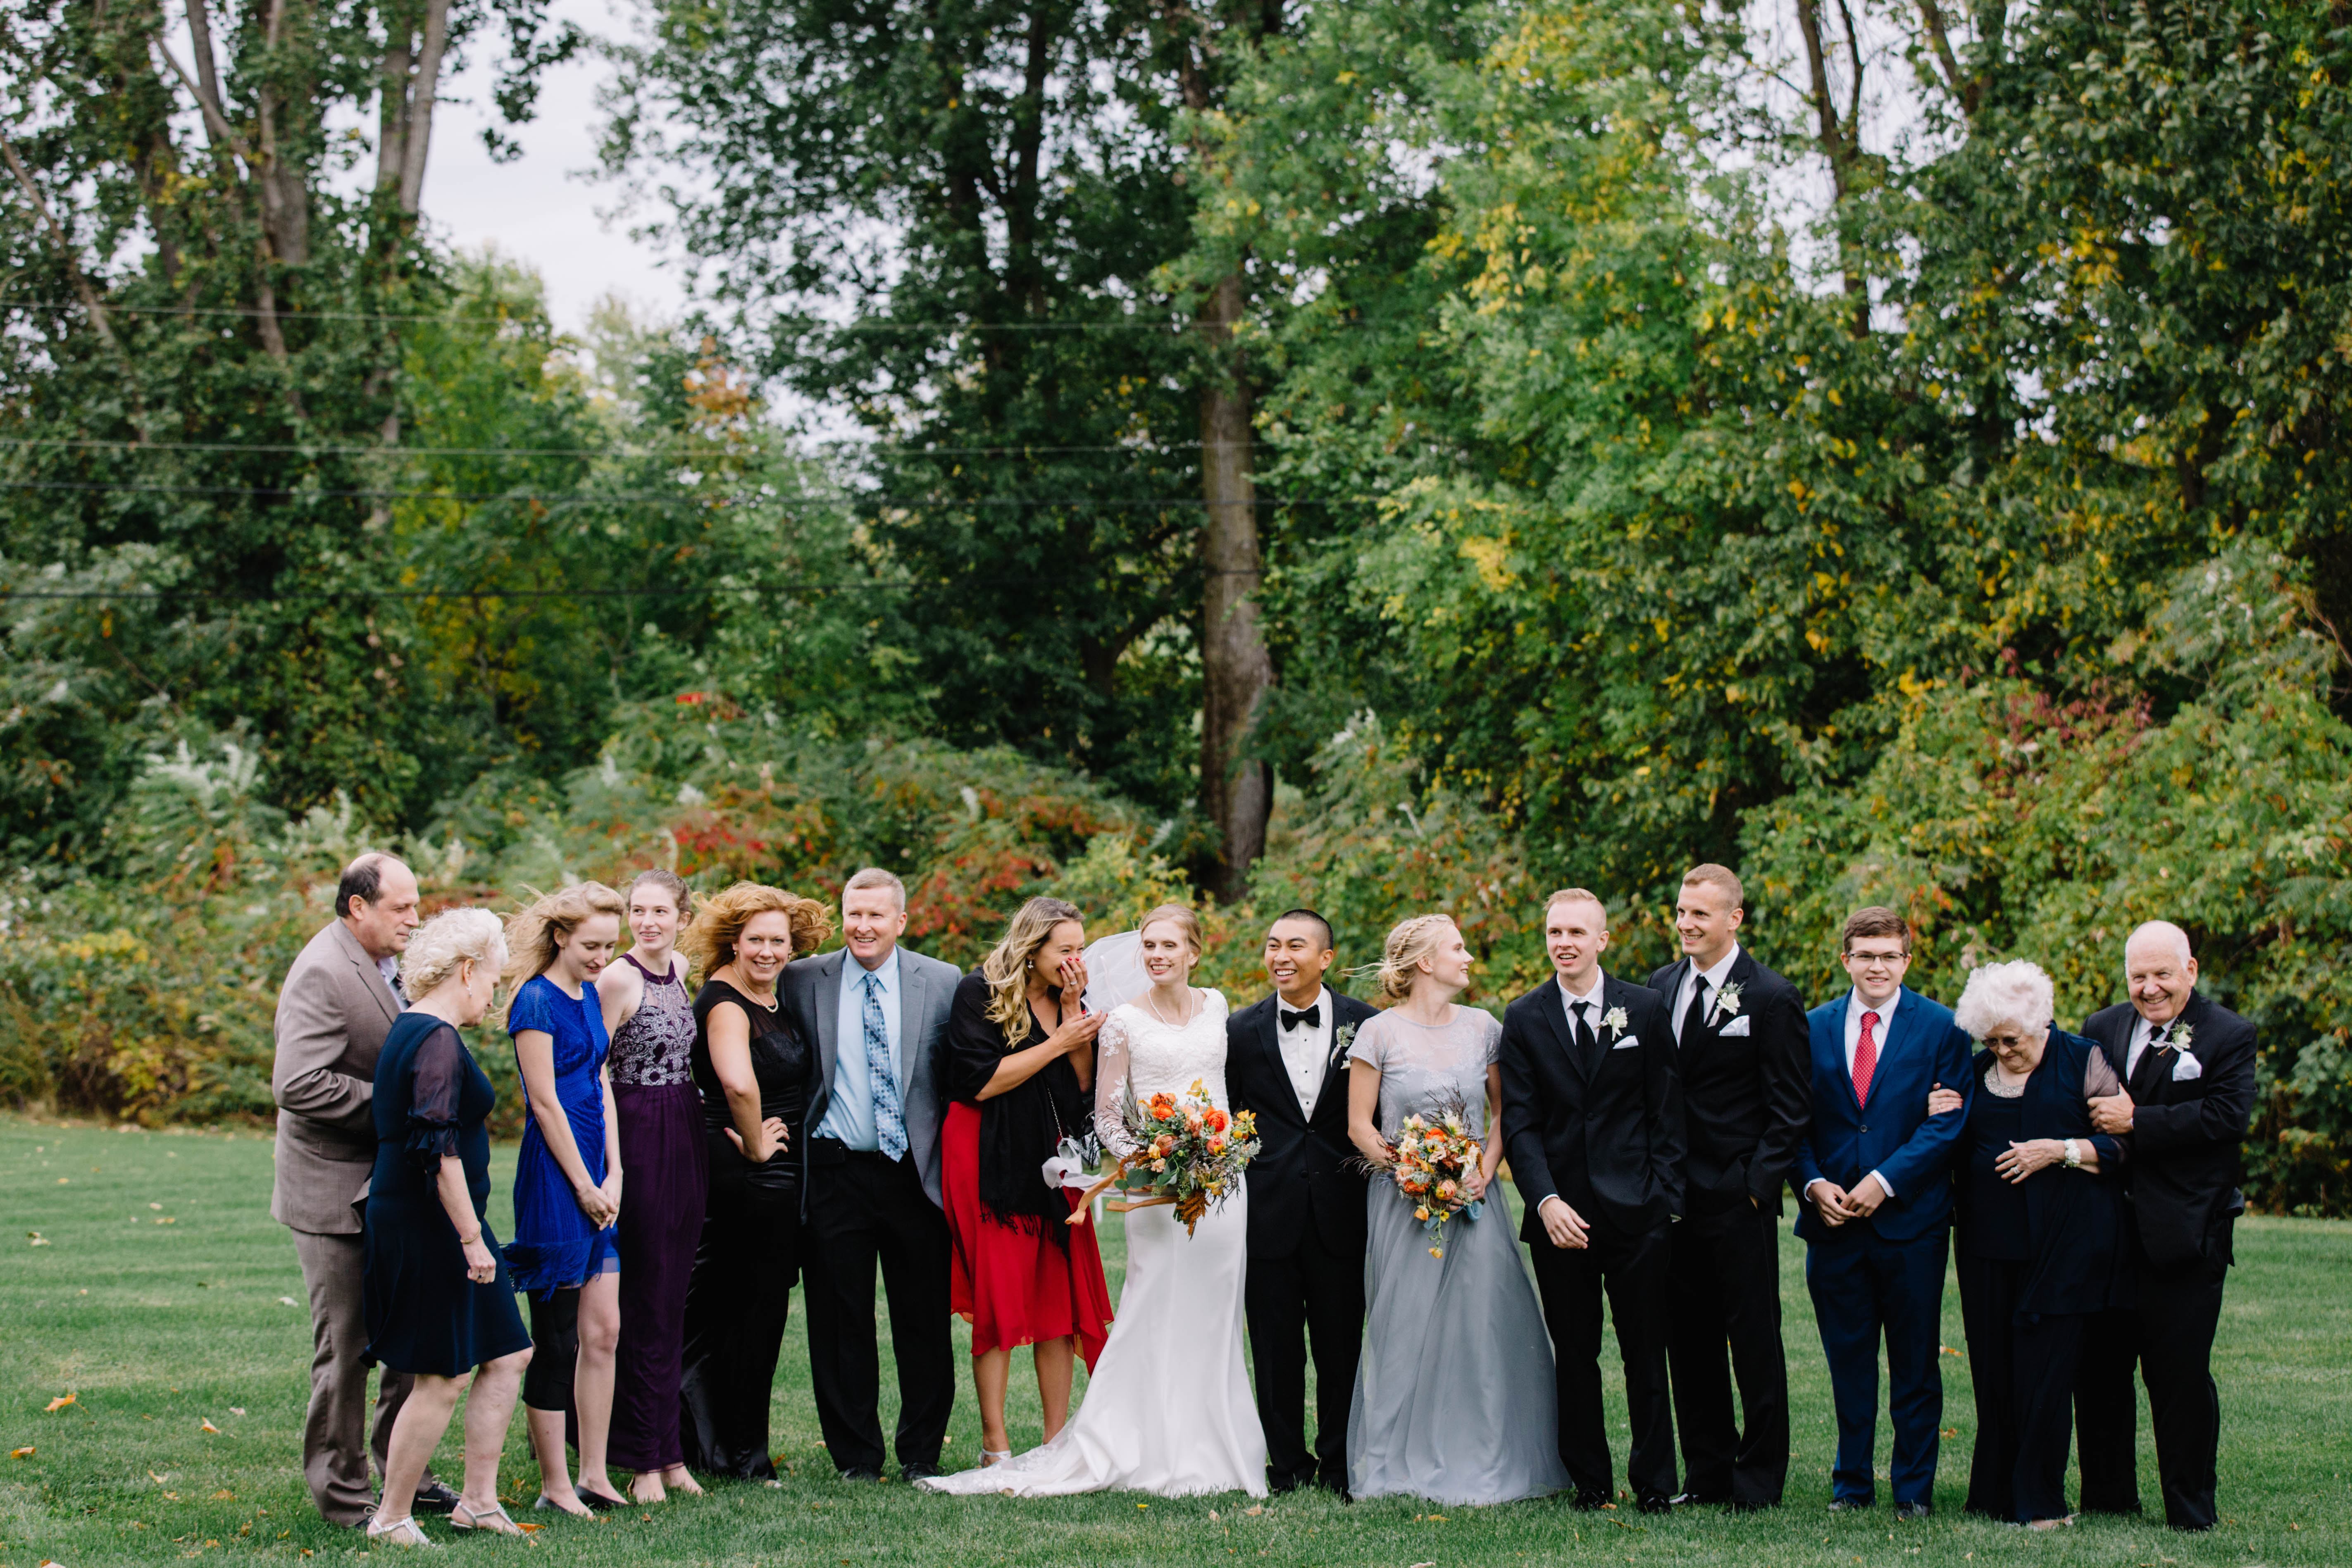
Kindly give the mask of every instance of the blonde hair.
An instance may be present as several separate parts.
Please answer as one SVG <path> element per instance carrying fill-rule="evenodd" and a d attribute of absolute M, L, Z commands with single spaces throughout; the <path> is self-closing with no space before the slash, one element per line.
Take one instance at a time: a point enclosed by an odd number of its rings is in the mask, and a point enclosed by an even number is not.
<path fill-rule="evenodd" d="M 1580 887 L 1572 887 L 1553 891 L 1545 901 L 1544 911 L 1548 922 L 1550 909 L 1564 901 L 1590 901 L 1601 909 L 1602 927 L 1605 932 L 1608 919 L 1606 903 L 1597 894 Z"/>
<path fill-rule="evenodd" d="M 908 906 L 908 893 L 903 879 L 885 868 L 870 867 L 859 870 L 851 876 L 844 885 L 843 893 L 845 900 L 848 893 L 857 890 L 887 889 L 893 895 L 900 910 L 904 911 Z"/>
<path fill-rule="evenodd" d="M 1204 942 L 1202 927 L 1195 912 L 1189 907 L 1174 903 L 1167 903 L 1157 907 L 1143 916 L 1137 927 L 1139 933 L 1155 923 L 1165 921 L 1176 923 L 1196 959 L 1203 955 Z"/>
<path fill-rule="evenodd" d="M 1412 917 L 1392 927 L 1385 939 L 1381 959 L 1372 971 L 1375 1005 L 1383 1008 L 1396 1005 L 1409 999 L 1420 963 L 1438 951 L 1440 931 L 1458 930 L 1451 915 L 1439 912 Z"/>
<path fill-rule="evenodd" d="M 509 957 L 502 978 L 511 992 L 553 965 L 562 942 L 583 922 L 599 915 L 612 915 L 617 923 L 625 919 L 625 905 L 619 892 L 602 883 L 589 880 L 544 896 L 526 888 L 534 900 L 507 919 L 504 933 Z"/>
<path fill-rule="evenodd" d="M 1082 921 L 1077 907 L 1062 900 L 1042 896 L 1030 899 L 1015 914 L 1002 938 L 983 959 L 981 968 L 992 992 L 986 1016 L 1000 1028 L 1009 1047 L 1028 1033 L 1027 977 L 1034 956 L 1060 923 Z"/>
<path fill-rule="evenodd" d="M 1727 895 L 1733 909 L 1744 909 L 1744 887 L 1738 876 L 1727 867 L 1715 863 L 1702 863 L 1687 870 L 1681 881 L 1684 887 L 1696 884 L 1712 886 Z"/>
<path fill-rule="evenodd" d="M 476 906 L 449 909 L 425 921 L 413 935 L 401 959 L 400 972 L 405 994 L 413 1002 L 428 994 L 451 977 L 468 961 L 499 972 L 506 966 L 507 953 L 502 923 L 494 911 Z"/>
<path fill-rule="evenodd" d="M 818 901 L 776 887 L 740 880 L 704 900 L 678 945 L 693 968 L 707 976 L 733 961 L 741 931 L 752 918 L 766 911 L 785 913 L 794 956 L 809 952 L 830 935 L 835 928 L 829 909 Z"/>

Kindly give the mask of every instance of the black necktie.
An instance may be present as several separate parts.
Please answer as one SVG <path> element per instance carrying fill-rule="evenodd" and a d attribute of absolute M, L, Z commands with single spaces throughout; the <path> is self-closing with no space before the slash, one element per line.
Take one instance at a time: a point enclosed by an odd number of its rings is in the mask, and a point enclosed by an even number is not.
<path fill-rule="evenodd" d="M 1706 1013 L 1707 983 L 1703 974 L 1696 978 L 1690 1005 L 1686 1010 L 1677 1038 L 1678 1044 L 1686 1045 L 1690 1043 L 1698 1030 L 1703 1027 Z"/>
<path fill-rule="evenodd" d="M 2130 1081 L 2126 1087 L 2136 1102 L 2147 1099 L 2162 1076 L 2156 1069 L 2161 1059 L 2161 1052 L 2173 1026 L 2168 1023 L 2152 1030 L 2148 1042 L 2143 1048 L 2136 1069 L 2130 1073 Z"/>
<path fill-rule="evenodd" d="M 1580 1000 L 1572 1005 L 1576 1016 L 1574 1028 L 1580 1049 L 1588 1059 L 1596 1053 L 1598 1046 L 1597 1037 L 1587 1021 L 1587 1010 L 1592 1005 L 1588 1001 Z"/>
<path fill-rule="evenodd" d="M 1296 1011 L 1286 1008 L 1278 1008 L 1281 1026 L 1286 1030 L 1303 1025 L 1309 1029 L 1320 1027 L 1321 1016 L 1318 1001 L 1303 1010 Z"/>

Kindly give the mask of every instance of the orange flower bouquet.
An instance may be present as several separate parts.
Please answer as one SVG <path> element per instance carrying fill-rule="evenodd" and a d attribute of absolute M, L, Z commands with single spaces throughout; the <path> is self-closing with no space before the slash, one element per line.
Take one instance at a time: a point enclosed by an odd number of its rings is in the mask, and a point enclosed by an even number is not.
<path fill-rule="evenodd" d="M 1122 1096 L 1121 1111 L 1125 1142 L 1132 1150 L 1087 1194 L 1087 1201 L 1113 1185 L 1129 1196 L 1129 1209 L 1172 1203 L 1190 1235 L 1212 1205 L 1223 1205 L 1260 1148 L 1253 1112 L 1228 1113 L 1212 1101 L 1202 1080 L 1196 1079 L 1182 1096 L 1160 1090 L 1139 1101 L 1130 1084 Z M 1080 1224 L 1088 1210 L 1083 1203 L 1068 1222 Z"/>
<path fill-rule="evenodd" d="M 1477 1168 L 1485 1152 L 1479 1141 L 1466 1131 L 1465 1108 L 1456 1104 L 1443 1108 L 1433 1118 L 1412 1113 L 1402 1120 L 1391 1146 L 1393 1158 L 1387 1171 L 1401 1194 L 1413 1205 L 1413 1214 L 1431 1239 L 1430 1256 L 1443 1259 L 1445 1225 L 1458 1214 L 1475 1221 L 1483 1212 L 1483 1197 L 1469 1198 L 1464 1180 L 1465 1173 Z"/>

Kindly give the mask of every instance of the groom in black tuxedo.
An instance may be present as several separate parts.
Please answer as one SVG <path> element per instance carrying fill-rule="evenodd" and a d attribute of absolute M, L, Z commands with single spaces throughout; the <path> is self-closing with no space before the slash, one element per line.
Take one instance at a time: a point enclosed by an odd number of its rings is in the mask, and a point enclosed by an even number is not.
<path fill-rule="evenodd" d="M 1762 965 L 1736 940 L 1744 920 L 1744 889 L 1728 868 L 1705 863 L 1685 873 L 1676 904 L 1676 925 L 1685 956 L 1652 974 L 1648 985 L 1666 999 L 1676 1043 L 1689 1147 L 1685 1170 L 1685 1219 L 1671 1232 L 1673 1405 L 1685 1468 L 1682 1503 L 1727 1503 L 1737 1511 L 1772 1506 L 1782 1500 L 1790 1446 L 1777 1227 L 1782 1191 L 1811 1114 L 1808 1027 L 1803 1005 L 1791 983 Z M 1733 1378 L 1747 1421 L 1744 1434 L 1733 1413 Z"/>
<path fill-rule="evenodd" d="M 1265 940 L 1265 963 L 1277 994 L 1229 1016 L 1226 1084 L 1233 1107 L 1255 1113 L 1262 1148 L 1248 1168 L 1248 1255 L 1244 1306 L 1255 1371 L 1255 1404 L 1267 1445 L 1269 1489 L 1279 1494 L 1316 1481 L 1344 1494 L 1347 1485 L 1346 1436 L 1366 1308 L 1367 1182 L 1348 1135 L 1348 1044 L 1375 1010 L 1323 984 L 1335 955 L 1331 927 L 1314 910 L 1296 908 L 1276 919 Z M 1318 1384 L 1316 1452 L 1309 1454 L 1303 1428 L 1307 1340 L 1311 1339 Z"/>
<path fill-rule="evenodd" d="M 1526 1215 L 1522 1223 L 1555 1352 L 1560 1453 L 1580 1509 L 1599 1509 L 1610 1500 L 1612 1479 L 1598 1361 L 1604 1289 L 1623 1363 L 1632 1440 L 1628 1476 L 1642 1512 L 1666 1512 L 1675 1491 L 1675 1466 L 1667 1370 L 1670 1226 L 1683 1215 L 1685 1133 L 1683 1097 L 1665 999 L 1654 990 L 1603 974 L 1599 959 L 1608 942 L 1605 912 L 1596 894 L 1574 888 L 1552 894 L 1546 911 L 1546 944 L 1556 975 L 1507 1007 L 1499 1047 L 1503 1135 Z"/>

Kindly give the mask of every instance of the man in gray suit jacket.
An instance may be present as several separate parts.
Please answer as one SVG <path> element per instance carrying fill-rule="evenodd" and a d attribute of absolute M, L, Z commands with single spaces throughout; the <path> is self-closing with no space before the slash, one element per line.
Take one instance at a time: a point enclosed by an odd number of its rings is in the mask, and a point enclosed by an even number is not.
<path fill-rule="evenodd" d="M 409 868 L 389 855 L 369 852 L 343 869 L 337 891 L 337 918 L 310 940 L 286 975 L 276 1008 L 272 1088 L 278 1111 L 271 1215 L 292 1230 L 310 1305 L 314 1337 L 311 1393 L 304 1431 L 303 1473 L 322 1517 L 341 1525 L 362 1525 L 373 1505 L 369 1453 L 382 1472 L 394 1421 L 411 1384 L 407 1373 L 383 1371 L 372 1446 L 368 1432 L 361 1222 L 354 1205 L 366 1191 L 377 1149 L 372 1106 L 374 1069 L 384 1038 L 404 1005 L 398 989 L 397 958 L 419 921 L 419 889 Z M 456 1505 L 455 1493 L 428 1476 L 416 1495 L 419 1510 L 446 1512 Z"/>
<path fill-rule="evenodd" d="M 907 919 L 905 885 L 888 871 L 869 868 L 852 876 L 843 892 L 844 949 L 791 963 L 782 986 L 789 1019 L 815 1046 L 822 1078 L 811 1102 L 804 1149 L 803 1255 L 813 1387 L 829 1456 L 845 1479 L 880 1479 L 885 1456 L 873 1300 L 877 1260 L 888 1305 L 901 1406 L 894 1444 L 904 1480 L 936 1475 L 956 1386 L 950 1338 L 950 1237 L 942 1207 L 940 1132 L 946 1108 L 937 1058 L 960 973 L 953 966 L 899 947 Z"/>

